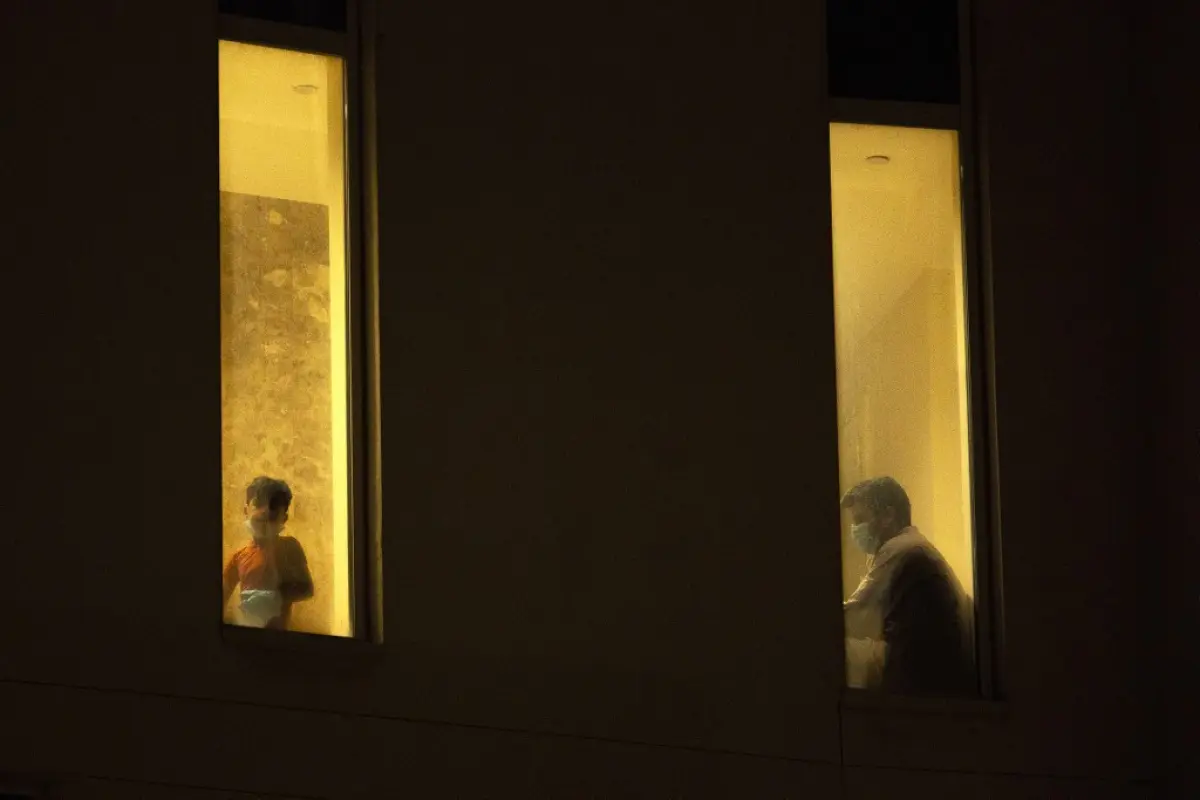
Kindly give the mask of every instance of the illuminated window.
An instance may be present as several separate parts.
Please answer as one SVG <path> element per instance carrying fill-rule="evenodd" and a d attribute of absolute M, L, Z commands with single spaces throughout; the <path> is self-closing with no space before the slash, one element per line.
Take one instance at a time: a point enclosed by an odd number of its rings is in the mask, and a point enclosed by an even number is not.
<path fill-rule="evenodd" d="M 347 240 L 344 71 L 342 58 L 230 41 L 219 42 L 222 430 L 224 620 L 230 624 L 345 636 L 355 633 L 351 491 L 351 392 Z"/>
<path fill-rule="evenodd" d="M 977 691 L 974 638 L 974 555 L 963 246 L 958 139 L 955 131 L 839 123 L 830 130 L 840 469 L 844 513 L 843 554 L 848 682 L 851 686 L 908 694 L 969 694 Z"/>

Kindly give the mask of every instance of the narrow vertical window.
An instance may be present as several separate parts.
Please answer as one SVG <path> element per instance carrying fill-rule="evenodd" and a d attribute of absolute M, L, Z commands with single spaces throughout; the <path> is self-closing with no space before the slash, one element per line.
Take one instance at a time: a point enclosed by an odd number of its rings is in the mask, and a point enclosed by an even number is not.
<path fill-rule="evenodd" d="M 840 469 L 844 515 L 843 554 L 848 685 L 914 695 L 961 695 L 977 693 L 974 635 L 974 559 L 964 258 L 958 138 L 955 131 L 834 122 L 830 130 Z"/>
<path fill-rule="evenodd" d="M 223 531 L 223 619 L 229 624 L 342 636 L 354 635 L 354 606 L 351 489 L 351 406 L 347 236 L 344 65 L 341 57 L 227 41 L 219 41 L 222 429 Z"/>

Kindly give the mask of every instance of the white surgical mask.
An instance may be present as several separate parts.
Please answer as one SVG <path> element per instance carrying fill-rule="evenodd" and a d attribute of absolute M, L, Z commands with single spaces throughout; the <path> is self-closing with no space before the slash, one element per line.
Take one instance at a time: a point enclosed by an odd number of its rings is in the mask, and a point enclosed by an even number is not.
<path fill-rule="evenodd" d="M 266 530 L 260 531 L 256 528 L 252 520 L 246 519 L 244 523 L 254 540 L 258 542 L 264 542 L 272 539 L 275 533 L 268 525 Z"/>
<path fill-rule="evenodd" d="M 873 554 L 877 548 L 876 545 L 876 539 L 871 529 L 870 523 L 860 523 L 851 525 L 851 536 L 856 546 L 866 553 Z"/>

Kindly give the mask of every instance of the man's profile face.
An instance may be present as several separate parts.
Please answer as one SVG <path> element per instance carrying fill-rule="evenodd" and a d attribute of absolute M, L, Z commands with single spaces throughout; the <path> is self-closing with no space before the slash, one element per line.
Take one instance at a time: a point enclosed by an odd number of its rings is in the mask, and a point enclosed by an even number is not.
<path fill-rule="evenodd" d="M 856 503 L 846 510 L 851 526 L 851 534 L 855 544 L 867 554 L 874 554 L 883 542 L 887 540 L 894 531 L 895 511 L 887 507 L 878 513 L 863 503 Z"/>
<path fill-rule="evenodd" d="M 247 521 L 256 539 L 270 539 L 276 537 L 283 528 L 287 520 L 287 513 L 282 511 L 272 514 L 268 505 L 256 505 L 252 503 L 247 503 L 245 509 Z"/>
<path fill-rule="evenodd" d="M 851 525 L 857 525 L 864 524 L 869 525 L 873 524 L 875 516 L 871 509 L 862 503 L 856 503 L 848 509 Z"/>
<path fill-rule="evenodd" d="M 894 509 L 890 508 L 883 508 L 877 513 L 864 503 L 857 503 L 849 509 L 851 523 L 855 525 L 862 524 L 869 525 L 876 536 L 886 536 L 894 532 L 896 516 Z"/>

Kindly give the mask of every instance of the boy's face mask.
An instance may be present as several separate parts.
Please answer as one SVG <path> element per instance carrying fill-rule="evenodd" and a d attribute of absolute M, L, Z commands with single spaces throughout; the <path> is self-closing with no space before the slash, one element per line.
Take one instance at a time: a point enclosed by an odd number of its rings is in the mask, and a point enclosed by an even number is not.
<path fill-rule="evenodd" d="M 253 538 L 257 541 L 268 541 L 278 536 L 286 521 L 286 513 L 280 513 L 273 519 L 267 507 L 256 508 L 249 505 L 246 510 L 247 517 L 245 523 Z"/>

